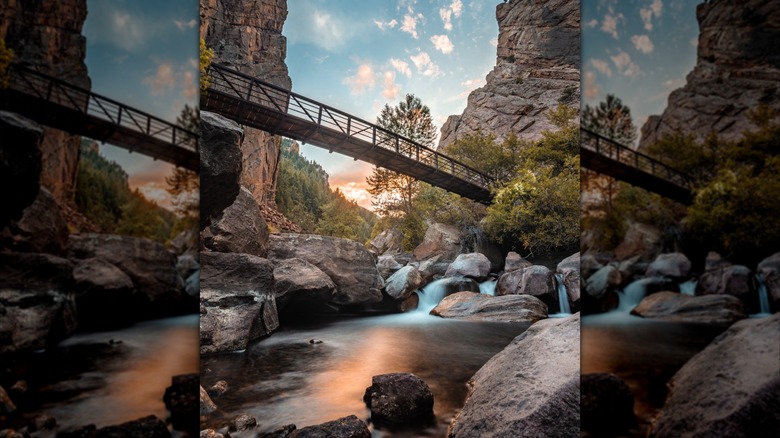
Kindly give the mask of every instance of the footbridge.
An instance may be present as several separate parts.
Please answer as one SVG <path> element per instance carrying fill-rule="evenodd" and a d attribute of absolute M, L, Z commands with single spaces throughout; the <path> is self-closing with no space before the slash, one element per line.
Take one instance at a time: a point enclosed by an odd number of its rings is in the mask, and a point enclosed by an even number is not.
<path fill-rule="evenodd" d="M 310 144 L 407 175 L 481 203 L 489 204 L 492 198 L 490 190 L 494 180 L 480 172 L 448 156 L 352 115 L 259 79 L 218 64 L 212 64 L 207 72 L 210 83 L 208 90 L 201 97 L 201 108 L 224 116 L 241 124 Z"/>
<path fill-rule="evenodd" d="M 196 134 L 179 126 L 114 100 L 24 66 L 13 64 L 8 68 L 9 86 L 0 90 L 0 110 L 16 112 L 43 125 L 117 146 L 197 172 L 200 160 Z"/>
<path fill-rule="evenodd" d="M 691 177 L 657 160 L 628 147 L 581 127 L 581 165 L 584 167 L 679 202 L 689 205 L 692 201 Z"/>

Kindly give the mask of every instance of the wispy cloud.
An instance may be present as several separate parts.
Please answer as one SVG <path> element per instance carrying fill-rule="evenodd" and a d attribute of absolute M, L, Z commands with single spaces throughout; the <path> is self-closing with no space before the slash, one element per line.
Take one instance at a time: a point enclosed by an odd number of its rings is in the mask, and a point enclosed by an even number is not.
<path fill-rule="evenodd" d="M 192 29 L 193 28 L 197 25 L 197 21 L 194 19 L 192 19 L 186 22 L 177 20 L 173 20 L 176 27 L 180 30 Z"/>
<path fill-rule="evenodd" d="M 648 7 L 640 9 L 640 16 L 644 24 L 644 28 L 649 31 L 652 31 L 653 27 L 652 21 L 653 17 L 658 18 L 661 16 L 663 9 L 663 5 L 662 0 L 653 0 L 651 4 Z"/>
<path fill-rule="evenodd" d="M 430 39 L 436 49 L 440 51 L 444 54 L 448 54 L 452 52 L 454 48 L 452 43 L 447 35 L 433 35 Z"/>
<path fill-rule="evenodd" d="M 640 71 L 639 67 L 632 61 L 629 54 L 622 51 L 614 56 L 610 56 L 619 73 L 625 76 L 633 76 L 637 75 Z"/>
<path fill-rule="evenodd" d="M 355 75 L 348 77 L 343 80 L 343 83 L 349 86 L 352 94 L 361 94 L 368 90 L 370 90 L 374 88 L 376 84 L 376 75 L 371 65 L 367 64 L 361 64 L 358 69 Z"/>
<path fill-rule="evenodd" d="M 389 100 L 394 100 L 400 92 L 400 87 L 395 82 L 395 76 L 396 76 L 394 71 L 386 71 L 383 76 L 383 81 L 384 85 L 382 95 Z"/>
<path fill-rule="evenodd" d="M 599 95 L 600 91 L 600 87 L 596 83 L 595 79 L 597 75 L 592 71 L 586 71 L 584 77 L 584 89 L 583 93 L 587 99 L 595 99 Z"/>
<path fill-rule="evenodd" d="M 395 27 L 398 23 L 398 21 L 394 19 L 391 20 L 387 22 L 382 21 L 378 20 L 375 19 L 374 22 L 377 26 L 379 29 L 384 30 L 389 28 L 391 29 Z"/>
<path fill-rule="evenodd" d="M 631 41 L 636 49 L 641 52 L 645 54 L 649 54 L 654 50 L 654 46 L 648 35 L 635 35 L 631 37 Z"/>
<path fill-rule="evenodd" d="M 410 78 L 412 73 L 408 63 L 404 61 L 399 59 L 391 58 L 389 62 L 393 68 L 394 68 L 400 73 Z"/>
<path fill-rule="evenodd" d="M 439 8 L 439 14 L 443 22 L 443 26 L 445 30 L 449 31 L 453 29 L 452 21 L 453 15 L 455 18 L 459 18 L 462 12 L 463 6 L 461 0 L 454 0 L 451 4 L 444 8 Z"/>
<path fill-rule="evenodd" d="M 618 21 L 622 21 L 626 20 L 622 13 L 620 13 L 613 15 L 609 13 L 604 16 L 602 23 L 601 30 L 612 35 L 613 38 L 617 39 L 619 38 L 619 34 L 617 30 Z"/>
<path fill-rule="evenodd" d="M 588 22 L 583 24 L 586 24 L 584 25 L 590 28 L 595 28 L 598 24 L 598 20 L 594 19 L 592 19 Z"/>
<path fill-rule="evenodd" d="M 402 25 L 400 29 L 402 31 L 410 34 L 413 38 L 418 39 L 419 37 L 417 30 L 417 25 L 419 18 L 420 20 L 423 14 L 417 14 L 416 16 L 407 14 L 404 17 Z"/>
<path fill-rule="evenodd" d="M 433 77 L 437 77 L 441 73 L 439 68 L 431 59 L 429 55 L 425 52 L 420 52 L 419 54 L 414 56 L 410 56 L 410 58 L 416 67 L 419 73 L 424 76 Z"/>
<path fill-rule="evenodd" d="M 143 83 L 147 84 L 150 88 L 153 94 L 159 94 L 166 90 L 166 89 L 174 87 L 176 83 L 173 66 L 169 62 L 164 62 L 159 64 L 155 74 L 148 76 L 143 79 Z"/>
<path fill-rule="evenodd" d="M 594 58 L 590 60 L 592 66 L 599 72 L 608 77 L 612 77 L 612 71 L 608 63 L 608 62 L 598 59 Z"/>
<path fill-rule="evenodd" d="M 291 14 L 285 24 L 285 30 L 291 44 L 298 43 L 308 43 L 331 52 L 336 52 L 348 45 L 351 40 L 365 31 L 370 26 L 374 26 L 369 22 L 355 22 L 339 12 L 324 10 L 320 3 L 309 0 L 297 0 L 301 2 L 299 9 L 303 13 Z"/>

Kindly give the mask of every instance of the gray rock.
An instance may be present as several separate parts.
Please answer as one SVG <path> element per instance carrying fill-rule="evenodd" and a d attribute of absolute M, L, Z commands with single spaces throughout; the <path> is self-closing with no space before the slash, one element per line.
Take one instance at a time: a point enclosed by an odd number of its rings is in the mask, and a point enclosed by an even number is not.
<path fill-rule="evenodd" d="M 0 187 L 9 188 L 13 186 L 14 190 L 3 190 L 0 196 L 0 202 L 3 206 L 0 215 L 0 229 L 4 228 L 12 220 L 16 221 L 20 219 L 25 208 L 32 204 L 38 195 L 40 187 L 39 181 L 42 166 L 40 147 L 43 135 L 43 129 L 31 120 L 25 118 L 15 113 L 0 111 L 0 135 L 3 140 L 0 144 Z"/>
<path fill-rule="evenodd" d="M 209 227 L 209 232 L 204 235 L 204 246 L 210 250 L 218 252 L 237 253 L 244 253 L 263 257 L 267 256 L 267 243 L 269 235 L 268 225 L 262 215 L 259 207 L 247 188 L 241 187 L 239 192 L 232 204 L 214 216 Z"/>
<path fill-rule="evenodd" d="M 208 388 L 207 392 L 209 396 L 214 397 L 219 396 L 223 394 L 227 391 L 229 387 L 228 383 L 224 380 L 219 380 L 215 384 Z"/>
<path fill-rule="evenodd" d="M 120 327 L 131 323 L 136 315 L 136 301 L 134 285 L 130 277 L 114 265 L 99 257 L 94 257 L 78 261 L 73 271 L 73 275 L 78 293 L 76 300 L 79 322 L 85 327 L 93 329 L 107 329 Z"/>
<path fill-rule="evenodd" d="M 596 436 L 612 436 L 616 434 L 623 433 L 636 424 L 636 419 L 634 413 L 634 397 L 628 385 L 616 375 L 609 373 L 592 373 L 581 375 L 581 407 L 582 429 Z"/>
<path fill-rule="evenodd" d="M 433 418 L 433 410 L 434 400 L 432 392 L 424 381 L 412 373 L 392 373 L 372 376 L 372 385 L 366 389 L 363 399 L 371 413 L 371 421 L 380 428 L 390 428 L 428 422 Z"/>
<path fill-rule="evenodd" d="M 446 318 L 483 321 L 524 322 L 533 323 L 548 317 L 547 306 L 538 298 L 528 295 L 517 295 L 493 296 L 472 292 L 458 292 L 447 296 L 432 310 L 430 314 Z"/>
<path fill-rule="evenodd" d="M 617 289 L 622 284 L 622 277 L 618 269 L 611 265 L 607 265 L 597 271 L 586 280 L 586 285 L 585 290 L 588 295 L 597 300 L 601 299 L 607 294 Z"/>
<path fill-rule="evenodd" d="M 423 280 L 422 276 L 418 270 L 411 266 L 405 266 L 388 278 L 385 284 L 385 292 L 394 299 L 403 300 L 407 298 L 423 284 Z"/>
<path fill-rule="evenodd" d="M 744 304 L 738 299 L 732 296 L 724 295 L 690 296 L 674 292 L 658 292 L 644 298 L 637 307 L 630 312 L 641 317 L 670 321 L 707 323 L 712 324 L 725 323 L 729 324 L 747 317 Z"/>
<path fill-rule="evenodd" d="M 275 301 L 273 265 L 269 260 L 246 254 L 212 253 L 201 253 L 200 334 L 200 354 L 205 354 L 245 349 L 249 342 L 269 335 L 278 328 L 278 319 Z"/>
<path fill-rule="evenodd" d="M 580 317 L 578 313 L 567 318 L 542 320 L 534 324 L 482 367 L 469 382 L 469 391 L 463 408 L 449 426 L 448 437 L 475 437 L 484 436 L 507 437 L 532 437 L 547 436 L 574 437 L 580 435 Z"/>
<path fill-rule="evenodd" d="M 231 431 L 243 431 L 255 428 L 257 425 L 257 420 L 252 416 L 245 413 L 241 413 L 230 422 L 229 429 Z"/>
<path fill-rule="evenodd" d="M 198 254 L 186 253 L 177 257 L 176 262 L 176 268 L 181 278 L 186 279 L 199 270 L 199 261 L 198 263 L 199 256 Z"/>
<path fill-rule="evenodd" d="M 580 253 L 578 252 L 560 261 L 556 268 L 556 273 L 561 275 L 563 279 L 563 283 L 565 287 L 572 311 L 576 313 L 580 306 L 580 286 L 581 282 L 580 271 Z"/>
<path fill-rule="evenodd" d="M 534 264 L 522 258 L 517 252 L 511 251 L 507 255 L 505 260 L 504 271 L 509 272 L 532 266 Z"/>
<path fill-rule="evenodd" d="M 685 364 L 673 377 L 668 384 L 669 390 L 664 406 L 652 422 L 648 437 L 689 436 L 707 436 L 742 437 L 767 436 L 767 431 L 780 430 L 780 416 L 778 412 L 780 399 L 780 314 L 775 314 L 770 317 L 744 320 L 734 324 Z"/>
<path fill-rule="evenodd" d="M 381 232 L 375 237 L 368 242 L 368 247 L 378 255 L 391 254 L 398 252 L 403 251 L 403 238 L 404 236 L 402 231 L 396 228 L 391 228 Z"/>
<path fill-rule="evenodd" d="M 724 267 L 718 268 L 708 271 L 701 275 L 697 284 L 696 291 L 697 295 L 731 295 L 739 298 L 747 304 L 753 301 L 757 302 L 754 284 L 754 275 L 748 267 L 740 265 L 732 265 Z"/>
<path fill-rule="evenodd" d="M 757 267 L 757 273 L 761 275 L 764 279 L 772 308 L 773 311 L 780 309 L 780 251 L 768 257 L 760 262 Z"/>
<path fill-rule="evenodd" d="M 336 286 L 329 276 L 312 264 L 297 258 L 275 262 L 274 272 L 277 309 L 281 312 L 294 313 L 307 312 L 324 308 L 333 298 L 336 291 Z"/>
<path fill-rule="evenodd" d="M 443 277 L 450 264 L 451 260 L 446 260 L 442 254 L 437 254 L 419 263 L 419 270 L 426 278 L 435 279 Z"/>
<path fill-rule="evenodd" d="M 405 266 L 399 263 L 393 255 L 390 254 L 378 255 L 377 268 L 383 279 L 387 280 L 389 277 L 399 270 Z"/>
<path fill-rule="evenodd" d="M 428 227 L 424 236 L 423 242 L 414 249 L 413 254 L 415 260 L 421 262 L 439 256 L 438 262 L 441 263 L 445 262 L 450 263 L 461 253 L 463 236 L 460 230 L 455 226 L 438 223 L 431 223 Z M 423 270 L 421 265 L 420 269 Z"/>
<path fill-rule="evenodd" d="M 49 191 L 41 187 L 33 203 L 26 207 L 18 221 L 11 221 L 9 226 L 2 234 L 2 245 L 14 251 L 63 255 L 68 241 L 68 226 L 61 212 L 58 204 Z M 15 188 L 17 183 L 13 183 Z"/>
<path fill-rule="evenodd" d="M 172 376 L 172 385 L 167 387 L 163 396 L 163 400 L 167 409 L 170 411 L 170 417 L 171 423 L 174 429 L 192 434 L 196 432 L 199 419 L 200 406 L 199 389 L 199 375 L 195 373 Z"/>
<path fill-rule="evenodd" d="M 216 411 L 217 407 L 216 405 L 209 396 L 208 392 L 201 386 L 199 386 L 199 410 L 200 416 L 206 416 Z"/>
<path fill-rule="evenodd" d="M 292 431 L 287 437 L 290 438 L 335 438 L 339 437 L 360 438 L 371 438 L 371 434 L 368 429 L 367 424 L 353 415 L 335 420 L 317 425 L 306 427 Z"/>
<path fill-rule="evenodd" d="M 120 424 L 99 429 L 95 433 L 94 438 L 106 438 L 129 437 L 134 438 L 138 437 L 149 438 L 170 438 L 171 435 L 163 421 L 154 415 L 151 415 L 146 417 Z"/>
<path fill-rule="evenodd" d="M 540 299 L 550 308 L 557 308 L 558 304 L 557 289 L 553 272 L 547 267 L 539 265 L 532 265 L 532 266 L 501 275 L 496 286 L 496 295 L 530 295 Z"/>
<path fill-rule="evenodd" d="M 626 260 L 638 256 L 637 260 L 642 261 L 649 261 L 653 260 L 661 253 L 662 247 L 662 233 L 657 227 L 650 225 L 639 223 L 631 223 L 620 245 L 614 249 L 615 257 L 618 261 Z"/>
<path fill-rule="evenodd" d="M 317 235 L 293 234 L 288 233 L 270 235 L 268 258 L 275 262 L 293 258 L 300 258 L 314 265 L 330 277 L 337 287 L 337 291 L 331 302 L 337 305 L 363 304 L 379 302 L 383 299 L 380 290 L 382 286 L 382 280 L 377 269 L 375 260 L 371 253 L 363 246 L 351 240 Z"/>
<path fill-rule="evenodd" d="M 665 253 L 657 256 L 653 262 L 649 266 L 645 274 L 647 277 L 662 276 L 678 279 L 683 279 L 687 278 L 691 268 L 691 262 L 683 253 Z"/>
<path fill-rule="evenodd" d="M 244 131 L 238 124 L 217 114 L 206 111 L 200 111 L 200 137 L 199 141 L 200 151 L 200 228 L 203 229 L 211 223 L 211 219 L 233 203 L 240 191 L 240 176 L 242 169 L 242 153 L 240 148 Z"/>
<path fill-rule="evenodd" d="M 445 277 L 461 276 L 474 278 L 478 281 L 486 280 L 491 269 L 491 262 L 486 256 L 480 253 L 469 253 L 467 254 L 461 254 L 450 264 L 445 273 Z"/>
<path fill-rule="evenodd" d="M 732 263 L 725 259 L 719 254 L 713 251 L 709 251 L 705 259 L 705 271 L 715 270 L 727 267 L 732 265 Z"/>

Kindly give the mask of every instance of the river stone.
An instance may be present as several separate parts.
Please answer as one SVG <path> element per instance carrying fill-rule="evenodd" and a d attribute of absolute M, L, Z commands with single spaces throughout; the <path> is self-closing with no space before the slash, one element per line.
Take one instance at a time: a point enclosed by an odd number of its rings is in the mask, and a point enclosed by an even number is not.
<path fill-rule="evenodd" d="M 367 406 L 371 411 L 371 420 L 378 428 L 391 428 L 429 422 L 433 417 L 433 407 L 434 401 L 432 392 L 425 382 L 414 374 L 408 373 L 390 373 L 372 377 L 372 385 L 366 389 L 363 399 Z"/>
<path fill-rule="evenodd" d="M 430 313 L 434 315 L 446 318 L 480 321 L 522 322 L 533 323 L 548 317 L 547 307 L 542 301 L 535 297 L 528 295 L 516 295 L 494 296 L 472 292 L 459 292 L 445 297 Z"/>
<path fill-rule="evenodd" d="M 496 295 L 530 295 L 540 299 L 550 308 L 558 308 L 557 287 L 555 281 L 554 273 L 547 267 L 539 265 L 533 265 L 528 267 L 506 273 L 500 276 L 496 287 Z"/>
<path fill-rule="evenodd" d="M 583 278 L 588 278 L 600 269 L 604 267 L 604 263 L 600 261 L 596 254 L 585 252 L 587 253 L 582 254 L 580 262 L 581 270 L 581 274 Z"/>
<path fill-rule="evenodd" d="M 349 438 L 371 438 L 371 434 L 366 423 L 359 419 L 354 415 L 350 415 L 336 420 L 295 430 L 290 433 L 286 438 L 338 438 L 342 437 Z"/>
<path fill-rule="evenodd" d="M 532 263 L 526 260 L 519 254 L 511 250 L 507 255 L 505 260 L 504 269 L 505 272 L 509 272 L 524 268 L 529 267 L 533 265 Z"/>
<path fill-rule="evenodd" d="M 194 273 L 198 272 L 200 267 L 198 261 L 199 257 L 198 253 L 193 254 L 187 253 L 177 257 L 176 262 L 176 268 L 181 278 L 186 279 Z"/>
<path fill-rule="evenodd" d="M 130 277 L 114 265 L 99 257 L 94 257 L 78 261 L 73 271 L 73 275 L 78 293 L 76 300 L 79 322 L 85 327 L 96 329 L 107 329 L 120 327 L 131 323 L 136 312 L 135 307 L 134 286 Z"/>
<path fill-rule="evenodd" d="M 77 327 L 74 280 L 72 275 L 73 265 L 67 260 L 50 254 L 36 254 L 0 252 L 0 354 L 36 350 L 52 346 L 73 332 Z"/>
<path fill-rule="evenodd" d="M 199 141 L 200 153 L 200 226 L 201 230 L 207 227 L 213 218 L 233 203 L 240 191 L 240 176 L 242 169 L 242 154 L 240 146 L 244 135 L 243 129 L 235 122 L 219 115 L 208 111 L 200 111 L 200 137 Z"/>
<path fill-rule="evenodd" d="M 287 438 L 292 432 L 296 430 L 296 426 L 293 424 L 289 424 L 276 429 L 274 431 L 262 434 L 257 436 L 257 438 Z"/>
<path fill-rule="evenodd" d="M 417 269 L 412 266 L 405 266 L 388 278 L 385 284 L 385 292 L 393 298 L 399 300 L 404 300 L 420 287 L 423 285 L 423 279 L 421 274 Z"/>
<path fill-rule="evenodd" d="M 780 251 L 763 260 L 757 265 L 757 273 L 761 275 L 765 282 L 770 303 L 773 311 L 777 311 L 780 310 Z"/>
<path fill-rule="evenodd" d="M 166 407 L 171 413 L 170 417 L 174 430 L 185 431 L 193 434 L 197 431 L 197 427 L 199 420 L 199 412 L 200 400 L 198 392 L 200 387 L 199 382 L 199 375 L 195 373 L 172 376 L 172 385 L 166 388 L 163 398 Z"/>
<path fill-rule="evenodd" d="M 207 390 L 208 396 L 215 397 L 220 396 L 226 392 L 229 388 L 228 382 L 224 380 L 218 380 L 214 385 L 210 386 Z"/>
<path fill-rule="evenodd" d="M 378 255 L 377 268 L 383 279 L 387 280 L 389 277 L 399 270 L 405 266 L 398 262 L 392 254 Z"/>
<path fill-rule="evenodd" d="M 120 424 L 99 429 L 95 433 L 94 438 L 117 438 L 121 437 L 136 438 L 170 438 L 171 435 L 163 421 L 154 415 L 151 415 L 146 417 Z"/>
<path fill-rule="evenodd" d="M 696 295 L 733 295 L 752 307 L 758 307 L 758 303 L 756 291 L 754 284 L 754 275 L 748 267 L 741 265 L 732 265 L 724 267 L 713 269 L 702 274 L 696 286 Z"/>
<path fill-rule="evenodd" d="M 205 354 L 245 349 L 249 342 L 269 335 L 278 328 L 278 319 L 275 301 L 273 265 L 270 261 L 256 256 L 245 254 L 213 253 L 201 253 L 200 334 L 200 354 Z"/>
<path fill-rule="evenodd" d="M 560 261 L 556 268 L 556 273 L 561 275 L 563 279 L 563 283 L 566 290 L 572 312 L 575 313 L 580 309 L 580 285 L 581 281 L 580 272 L 580 253 L 578 252 Z"/>
<path fill-rule="evenodd" d="M 566 318 L 548 319 L 537 322 L 481 367 L 468 383 L 469 391 L 463 408 L 449 426 L 448 436 L 453 438 L 490 436 L 497 437 L 533 437 L 548 436 L 573 437 L 580 436 L 580 315 L 578 313 Z"/>
<path fill-rule="evenodd" d="M 420 262 L 419 263 L 418 270 L 428 279 L 438 279 L 443 277 L 447 270 L 451 261 L 444 259 L 443 255 L 438 254 Z"/>
<path fill-rule="evenodd" d="M 218 409 L 215 403 L 213 402 L 208 393 L 203 387 L 199 385 L 199 412 L 200 416 L 206 416 L 214 412 Z"/>
<path fill-rule="evenodd" d="M 649 265 L 645 274 L 647 277 L 662 276 L 678 279 L 683 279 L 687 278 L 691 268 L 691 261 L 682 253 L 664 253 L 657 256 L 653 262 Z"/>
<path fill-rule="evenodd" d="M 204 429 L 199 432 L 199 438 L 224 438 L 224 435 L 220 433 L 213 429 Z"/>
<path fill-rule="evenodd" d="M 239 192 L 232 204 L 214 216 L 208 228 L 209 233 L 204 233 L 204 246 L 210 250 L 218 252 L 243 253 L 264 257 L 267 255 L 267 243 L 269 235 L 268 225 L 261 213 L 260 208 L 248 189 L 241 187 Z"/>
<path fill-rule="evenodd" d="M 581 376 L 581 409 L 582 429 L 596 436 L 613 436 L 626 430 L 636 425 L 636 419 L 634 413 L 634 397 L 628 385 L 616 375 L 609 373 L 590 373 Z"/>
<path fill-rule="evenodd" d="M 491 268 L 491 262 L 486 256 L 480 253 L 470 253 L 466 254 L 461 254 L 450 264 L 445 273 L 445 277 L 461 276 L 474 278 L 478 281 L 483 281 L 488 278 Z"/>
<path fill-rule="evenodd" d="M 651 424 L 647 437 L 692 436 L 744 437 L 771 436 L 766 432 L 780 429 L 780 324 L 780 312 L 769 317 L 742 320 L 734 324 L 691 359 L 675 374 L 668 384 L 669 390 L 664 406 Z"/>
<path fill-rule="evenodd" d="M 379 275 L 374 257 L 363 245 L 348 239 L 315 235 L 285 233 L 270 235 L 268 258 L 277 263 L 283 260 L 294 258 L 300 258 L 314 265 L 330 277 L 337 287 L 337 291 L 330 303 L 338 305 L 364 304 L 380 302 L 382 298 L 381 289 L 383 281 Z"/>
<path fill-rule="evenodd" d="M 15 113 L 0 111 L 0 135 L 3 140 L 0 144 L 0 187 L 6 188 L 0 192 L 0 205 L 4 205 L 0 212 L 0 229 L 4 228 L 11 221 L 20 219 L 26 207 L 33 203 L 38 195 L 40 188 L 40 177 L 42 166 L 40 145 L 43 137 L 43 129 L 34 122 Z"/>
<path fill-rule="evenodd" d="M 728 295 L 689 296 L 675 292 L 658 292 L 644 298 L 630 313 L 647 318 L 681 322 L 694 322 L 714 324 L 723 323 L 731 323 L 747 317 L 744 304 L 738 298 Z"/>
<path fill-rule="evenodd" d="M 257 419 L 250 415 L 246 413 L 242 413 L 237 416 L 230 422 L 229 429 L 231 431 L 243 431 L 255 428 L 257 425 Z"/>
<path fill-rule="evenodd" d="M 336 291 L 336 286 L 329 276 L 312 264 L 299 258 L 294 258 L 275 262 L 274 272 L 277 307 L 279 311 L 294 312 L 305 312 L 325 307 L 333 298 Z"/>

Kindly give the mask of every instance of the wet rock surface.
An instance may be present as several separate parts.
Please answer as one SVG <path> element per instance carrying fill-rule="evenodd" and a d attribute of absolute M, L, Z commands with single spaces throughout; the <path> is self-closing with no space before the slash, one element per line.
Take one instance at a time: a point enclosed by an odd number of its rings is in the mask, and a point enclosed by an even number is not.
<path fill-rule="evenodd" d="M 378 428 L 390 428 L 428 422 L 433 418 L 433 409 L 434 401 L 432 392 L 425 382 L 414 374 L 406 373 L 393 373 L 372 376 L 372 385 L 366 389 L 363 400 L 371 411 L 371 420 Z"/>
<path fill-rule="evenodd" d="M 712 324 L 729 324 L 747 317 L 744 304 L 737 298 L 727 295 L 690 296 L 674 292 L 658 292 L 644 298 L 637 307 L 630 312 L 641 317 L 670 321 L 707 323 Z"/>
<path fill-rule="evenodd" d="M 517 295 L 493 296 L 472 292 L 459 292 L 446 297 L 431 311 L 432 315 L 448 318 L 481 321 L 527 322 L 532 323 L 536 322 L 547 317 L 548 313 L 547 307 L 541 300 L 529 295 Z"/>

